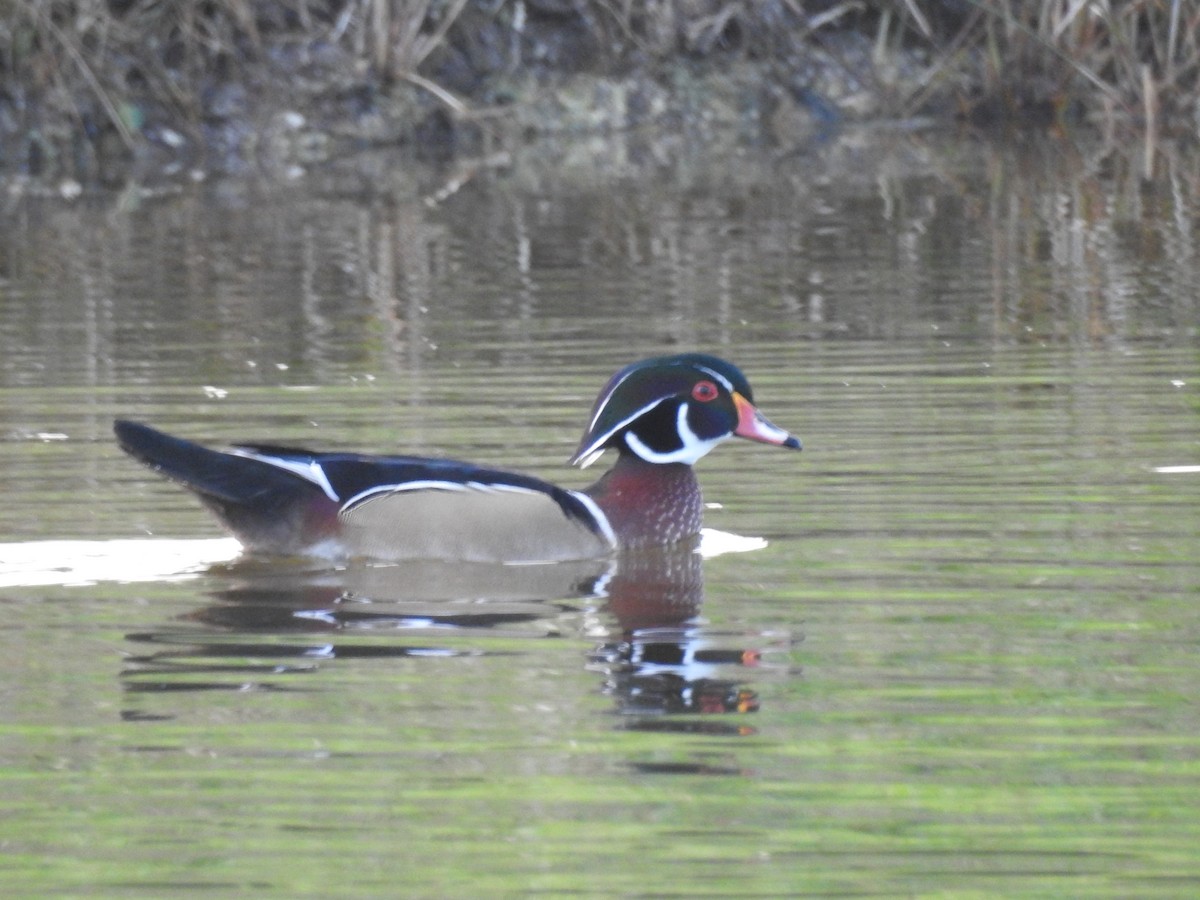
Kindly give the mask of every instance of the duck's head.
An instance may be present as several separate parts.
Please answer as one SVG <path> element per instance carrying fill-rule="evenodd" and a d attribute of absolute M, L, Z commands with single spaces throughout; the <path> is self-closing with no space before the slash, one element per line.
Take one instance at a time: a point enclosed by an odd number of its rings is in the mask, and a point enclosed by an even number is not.
<path fill-rule="evenodd" d="M 634 455 L 648 462 L 693 464 L 719 443 L 734 436 L 800 450 L 799 439 L 769 422 L 753 405 L 750 385 L 737 366 L 707 354 L 689 353 L 648 359 L 625 367 L 616 373 L 600 393 L 593 408 L 586 431 L 571 462 L 585 468 L 609 448 Z"/>

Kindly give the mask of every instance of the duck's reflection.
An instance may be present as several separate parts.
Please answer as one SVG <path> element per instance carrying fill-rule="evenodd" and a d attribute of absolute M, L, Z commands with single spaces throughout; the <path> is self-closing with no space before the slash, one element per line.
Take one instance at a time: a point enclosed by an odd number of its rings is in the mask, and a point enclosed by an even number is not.
<path fill-rule="evenodd" d="M 698 720 L 699 715 L 755 712 L 760 704 L 754 691 L 742 684 L 745 668 L 758 664 L 759 652 L 708 628 L 697 618 L 703 598 L 703 560 L 692 546 L 627 554 L 616 559 L 540 566 L 427 563 L 384 566 L 360 565 L 334 571 L 285 566 L 278 561 L 242 560 L 210 574 L 221 586 L 210 594 L 214 601 L 159 629 L 127 635 L 140 649 L 127 658 L 122 680 L 128 694 L 212 690 L 306 690 L 305 680 L 276 677 L 316 673 L 328 659 L 488 655 L 487 635 L 536 638 L 578 633 L 584 620 L 599 642 L 588 656 L 587 667 L 599 674 L 626 728 L 745 733 L 746 726 Z M 140 710 L 126 710 L 126 719 L 144 716 Z"/>
<path fill-rule="evenodd" d="M 507 628 L 519 634 L 548 635 L 561 633 L 563 617 L 577 614 L 577 601 L 601 595 L 615 565 L 609 561 L 585 561 L 547 565 L 516 566 L 428 561 L 389 565 L 355 565 L 344 569 L 315 571 L 281 569 L 278 565 L 247 560 L 230 567 L 228 582 L 212 595 L 220 602 L 190 613 L 189 620 L 238 632 L 268 632 L 312 631 L 356 633 L 424 628 L 473 629 L 481 632 Z"/>
<path fill-rule="evenodd" d="M 604 675 L 606 691 L 614 697 L 618 710 L 638 721 L 641 727 L 691 727 L 677 722 L 658 721 L 666 714 L 744 713 L 758 711 L 758 696 L 729 675 L 739 667 L 757 663 L 757 651 L 724 644 L 730 637 L 713 634 L 696 620 L 703 600 L 703 559 L 691 547 L 624 553 L 608 585 L 605 609 L 616 620 L 615 640 L 605 641 L 590 655 L 591 666 Z"/>

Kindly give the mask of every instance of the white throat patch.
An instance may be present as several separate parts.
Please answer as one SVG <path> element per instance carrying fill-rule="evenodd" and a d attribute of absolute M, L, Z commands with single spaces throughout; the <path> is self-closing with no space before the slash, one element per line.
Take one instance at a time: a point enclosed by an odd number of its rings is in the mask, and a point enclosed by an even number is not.
<path fill-rule="evenodd" d="M 681 403 L 677 415 L 677 430 L 682 446 L 678 449 L 666 452 L 655 451 L 638 438 L 633 432 L 627 432 L 625 436 L 626 443 L 630 450 L 645 461 L 658 464 L 681 463 L 692 465 L 730 435 L 724 435 L 710 439 L 702 439 L 693 432 L 687 422 L 688 403 Z"/>

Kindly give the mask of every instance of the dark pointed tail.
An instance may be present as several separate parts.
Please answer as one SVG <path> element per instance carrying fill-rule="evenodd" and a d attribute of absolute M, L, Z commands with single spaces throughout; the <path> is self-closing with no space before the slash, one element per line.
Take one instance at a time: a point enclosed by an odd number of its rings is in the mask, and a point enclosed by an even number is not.
<path fill-rule="evenodd" d="M 135 421 L 117 420 L 113 428 L 121 449 L 160 474 L 193 492 L 247 548 L 280 553 L 298 553 L 331 536 L 336 529 L 338 504 L 328 498 L 320 488 L 296 474 L 255 458 L 216 450 L 172 436 Z"/>

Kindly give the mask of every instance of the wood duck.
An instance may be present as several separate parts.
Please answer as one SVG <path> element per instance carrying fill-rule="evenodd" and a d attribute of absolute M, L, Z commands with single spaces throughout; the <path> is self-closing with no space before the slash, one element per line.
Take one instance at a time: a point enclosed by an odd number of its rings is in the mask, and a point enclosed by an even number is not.
<path fill-rule="evenodd" d="M 690 353 L 648 359 L 620 369 L 600 392 L 572 463 L 586 468 L 610 448 L 619 453 L 615 465 L 593 485 L 580 491 L 565 489 L 530 476 L 457 461 L 409 456 L 375 456 L 250 444 L 217 451 L 134 422 L 118 420 L 114 428 L 120 446 L 133 457 L 196 494 L 249 551 L 388 561 L 429 558 L 494 562 L 542 562 L 603 557 L 619 549 L 672 544 L 695 536 L 701 528 L 702 496 L 692 466 L 719 443 L 733 436 L 799 450 L 800 440 L 769 422 L 753 405 L 750 385 L 736 366 L 710 355 Z"/>

